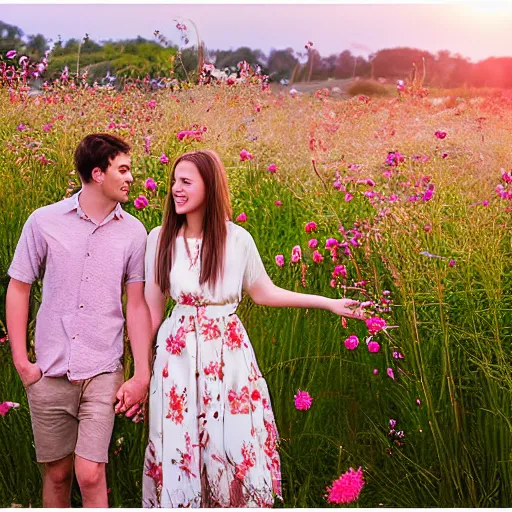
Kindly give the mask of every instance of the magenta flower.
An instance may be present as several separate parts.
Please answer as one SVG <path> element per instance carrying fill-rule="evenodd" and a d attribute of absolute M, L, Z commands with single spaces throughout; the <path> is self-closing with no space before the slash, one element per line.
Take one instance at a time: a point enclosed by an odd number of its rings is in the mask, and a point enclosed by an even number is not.
<path fill-rule="evenodd" d="M 357 337 L 358 336 L 352 335 L 346 339 L 344 343 L 346 348 L 349 350 L 353 350 L 358 347 L 359 341 Z"/>
<path fill-rule="evenodd" d="M 247 150 L 244 149 L 240 151 L 240 160 L 242 161 L 251 160 L 254 158 L 252 154 L 247 151 Z"/>
<path fill-rule="evenodd" d="M 292 247 L 291 263 L 296 263 L 300 261 L 302 256 L 301 249 L 299 245 Z"/>
<path fill-rule="evenodd" d="M 365 321 L 368 329 L 371 335 L 375 334 L 386 327 L 386 321 L 383 319 L 379 317 L 375 316 L 367 319 Z"/>
<path fill-rule="evenodd" d="M 156 100 L 150 100 L 147 104 L 148 108 L 153 109 L 155 108 L 157 104 Z"/>
<path fill-rule="evenodd" d="M 184 130 L 177 133 L 177 138 L 180 142 L 187 138 L 191 138 L 198 141 L 202 141 L 202 137 L 204 132 L 201 130 Z"/>
<path fill-rule="evenodd" d="M 237 222 L 243 223 L 247 221 L 247 216 L 245 212 L 242 212 L 236 219 Z"/>
<path fill-rule="evenodd" d="M 387 373 L 388 377 L 392 379 L 393 380 L 395 380 L 394 372 L 392 368 L 387 368 Z"/>
<path fill-rule="evenodd" d="M 450 259 L 448 264 L 450 268 L 451 267 L 454 267 L 456 265 L 456 261 L 454 259 Z"/>
<path fill-rule="evenodd" d="M 397 86 L 397 91 L 402 92 L 405 90 L 405 84 L 403 80 L 398 80 L 397 83 L 396 88 Z"/>
<path fill-rule="evenodd" d="M 374 369 L 372 373 L 374 374 L 372 375 L 377 375 L 379 374 L 379 370 L 378 369 Z"/>
<path fill-rule="evenodd" d="M 397 421 L 395 419 L 391 419 L 390 418 L 389 423 L 391 429 L 395 429 L 396 425 L 397 425 Z"/>
<path fill-rule="evenodd" d="M 277 166 L 274 162 L 267 167 L 268 172 L 275 173 L 277 170 Z"/>
<path fill-rule="evenodd" d="M 416 399 L 416 404 L 419 406 L 421 406 L 421 400 L 420 399 Z"/>
<path fill-rule="evenodd" d="M 157 186 L 156 182 L 151 178 L 148 178 L 145 183 L 145 188 L 148 190 L 152 191 L 152 192 L 156 190 L 156 186 Z"/>
<path fill-rule="evenodd" d="M 364 481 L 361 466 L 356 472 L 352 467 L 338 479 L 333 482 L 332 487 L 327 487 L 328 495 L 326 500 L 330 503 L 342 504 L 354 502 L 358 499 L 361 491 L 365 483 Z"/>
<path fill-rule="evenodd" d="M 324 259 L 323 257 L 318 250 L 315 250 L 312 256 L 315 263 L 320 263 Z"/>
<path fill-rule="evenodd" d="M 276 200 L 275 202 L 275 206 L 279 207 L 283 205 L 283 204 L 280 200 Z"/>
<path fill-rule="evenodd" d="M 345 196 L 345 201 L 348 202 L 352 200 L 354 196 L 351 194 L 347 192 Z"/>
<path fill-rule="evenodd" d="M 441 140 L 445 138 L 447 134 L 446 132 L 440 131 L 439 130 L 435 132 L 435 136 L 439 139 L 441 139 Z"/>
<path fill-rule="evenodd" d="M 136 209 L 141 210 L 147 207 L 149 203 L 148 199 L 145 196 L 141 195 L 134 200 L 134 205 Z"/>
<path fill-rule="evenodd" d="M 166 153 L 162 153 L 162 155 L 160 157 L 160 162 L 164 164 L 168 164 L 169 162 L 169 158 L 164 154 Z"/>
<path fill-rule="evenodd" d="M 22 123 L 18 125 L 16 129 L 18 130 L 16 131 L 24 131 L 26 128 L 26 126 Z"/>
<path fill-rule="evenodd" d="M 308 50 L 313 46 L 313 41 L 312 43 L 309 39 L 305 45 L 305 49 Z"/>
<path fill-rule="evenodd" d="M 310 233 L 313 231 L 316 231 L 317 227 L 317 226 L 316 222 L 312 221 L 309 222 L 305 224 L 305 232 Z"/>
<path fill-rule="evenodd" d="M 432 230 L 432 225 L 428 224 L 424 226 L 424 231 L 427 232 L 433 231 Z"/>
<path fill-rule="evenodd" d="M 396 351 L 394 351 L 392 355 L 394 357 L 392 358 L 399 359 L 404 359 L 404 357 L 400 352 Z"/>
<path fill-rule="evenodd" d="M 316 239 L 310 239 L 308 242 L 308 247 L 312 249 L 315 249 L 318 245 L 318 240 Z"/>
<path fill-rule="evenodd" d="M 4 403 L 0 403 L 0 416 L 5 416 L 10 409 L 15 408 L 19 408 L 20 404 L 12 402 L 2 402 Z"/>
<path fill-rule="evenodd" d="M 332 274 L 333 277 L 337 277 L 341 275 L 341 276 L 346 278 L 347 277 L 347 273 L 345 265 L 336 265 Z"/>
<path fill-rule="evenodd" d="M 284 257 L 285 256 L 280 254 L 275 257 L 276 264 L 280 267 L 284 266 L 285 262 Z"/>
<path fill-rule="evenodd" d="M 375 186 L 375 182 L 371 179 L 369 177 L 366 181 L 366 185 L 370 186 L 371 187 Z"/>
<path fill-rule="evenodd" d="M 380 346 L 378 342 L 374 341 L 370 341 L 367 346 L 368 346 L 368 351 L 371 353 L 378 353 L 380 350 Z"/>
<path fill-rule="evenodd" d="M 338 242 L 336 239 L 332 238 L 328 238 L 326 241 L 326 247 L 325 245 L 326 250 L 330 250 L 338 246 Z"/>
<path fill-rule="evenodd" d="M 302 391 L 299 389 L 296 395 L 294 396 L 295 406 L 297 410 L 306 410 L 310 408 L 312 403 L 312 398 L 308 392 Z"/>
<path fill-rule="evenodd" d="M 51 131 L 53 125 L 51 124 L 53 123 L 49 123 L 44 125 L 43 124 L 43 129 L 46 133 L 47 132 Z"/>
<path fill-rule="evenodd" d="M 16 50 L 11 50 L 6 53 L 6 58 L 9 59 L 13 59 L 15 58 L 17 54 Z"/>

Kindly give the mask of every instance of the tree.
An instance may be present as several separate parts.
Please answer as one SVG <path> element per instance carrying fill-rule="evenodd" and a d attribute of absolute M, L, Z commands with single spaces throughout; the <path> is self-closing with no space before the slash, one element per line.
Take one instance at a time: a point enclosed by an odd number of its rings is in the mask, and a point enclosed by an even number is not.
<path fill-rule="evenodd" d="M 270 79 L 273 80 L 278 81 L 284 78 L 290 79 L 293 71 L 298 62 L 297 58 L 294 55 L 294 51 L 291 47 L 284 50 L 278 50 L 272 49 L 268 59 L 268 71 Z"/>
<path fill-rule="evenodd" d="M 19 27 L 0 21 L 0 54 L 4 54 L 10 50 L 15 50 L 19 51 L 23 48 L 24 44 L 22 40 L 23 32 Z"/>

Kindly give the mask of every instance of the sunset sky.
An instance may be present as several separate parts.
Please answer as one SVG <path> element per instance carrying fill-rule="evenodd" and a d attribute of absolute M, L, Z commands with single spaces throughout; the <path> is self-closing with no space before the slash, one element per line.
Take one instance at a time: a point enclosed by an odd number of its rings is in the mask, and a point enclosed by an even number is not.
<path fill-rule="evenodd" d="M 435 52 L 445 49 L 458 53 L 474 62 L 492 56 L 512 56 L 512 2 L 487 2 L 462 3 L 377 5 L 363 4 L 323 5 L 317 6 L 300 4 L 272 5 L 196 5 L 170 4 L 150 5 L 124 4 L 106 5 L 44 5 L 6 4 L 0 5 L 0 20 L 18 26 L 27 34 L 43 33 L 47 37 L 56 40 L 59 34 L 63 40 L 82 37 L 87 33 L 95 42 L 140 36 L 153 40 L 153 32 L 157 29 L 173 42 L 179 43 L 179 34 L 175 27 L 174 18 L 186 23 L 187 17 L 195 23 L 206 46 L 211 49 L 234 49 L 242 45 L 261 49 L 268 55 L 270 49 L 291 47 L 297 51 L 303 51 L 306 40 L 310 40 L 323 57 L 349 49 L 353 54 L 365 56 L 380 49 L 401 46 L 408 46 Z M 190 31 L 191 41 L 195 39 L 194 31 Z"/>

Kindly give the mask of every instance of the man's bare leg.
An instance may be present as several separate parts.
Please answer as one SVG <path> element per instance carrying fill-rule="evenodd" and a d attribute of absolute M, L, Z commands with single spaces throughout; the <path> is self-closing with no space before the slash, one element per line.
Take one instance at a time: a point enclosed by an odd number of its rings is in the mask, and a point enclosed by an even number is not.
<path fill-rule="evenodd" d="M 48 508 L 68 508 L 71 506 L 70 499 L 73 476 L 73 453 L 68 456 L 55 462 L 45 463 L 43 466 L 43 507 Z"/>
<path fill-rule="evenodd" d="M 108 503 L 106 479 L 105 463 L 99 463 L 88 460 L 76 455 L 75 458 L 75 472 L 81 492 L 83 508 L 108 508 Z"/>

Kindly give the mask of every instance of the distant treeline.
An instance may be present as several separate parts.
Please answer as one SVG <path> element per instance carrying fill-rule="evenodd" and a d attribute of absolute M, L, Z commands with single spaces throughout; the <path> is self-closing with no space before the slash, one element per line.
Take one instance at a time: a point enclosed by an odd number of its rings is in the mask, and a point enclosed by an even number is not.
<path fill-rule="evenodd" d="M 458 54 L 443 50 L 434 55 L 427 51 L 405 47 L 378 50 L 367 58 L 355 56 L 348 50 L 324 57 L 314 48 L 297 52 L 291 48 L 271 50 L 268 56 L 260 50 L 243 47 L 233 50 L 207 50 L 203 49 L 204 61 L 213 63 L 217 69 L 235 71 L 238 62 L 246 61 L 253 66 L 259 66 L 264 74 L 268 75 L 271 81 L 289 80 L 296 82 L 315 80 L 340 79 L 355 77 L 392 80 L 408 78 L 416 67 L 417 77 L 425 74 L 424 85 L 449 88 L 462 86 L 512 88 L 512 57 L 490 58 L 474 63 Z M 90 80 L 102 80 L 107 74 L 123 78 L 141 78 L 148 75 L 153 78 L 174 77 L 181 80 L 197 78 L 198 53 L 197 48 L 187 48 L 181 51 L 179 46 L 160 39 L 150 40 L 140 38 L 97 43 L 87 37 L 82 40 L 58 41 L 54 44 L 44 78 L 48 79 L 55 78 L 67 65 L 71 73 L 76 71 L 78 58 L 81 73 L 88 68 Z M 41 34 L 25 36 L 20 28 L 0 21 L 0 56 L 13 49 L 39 61 L 50 47 L 49 41 Z"/>

